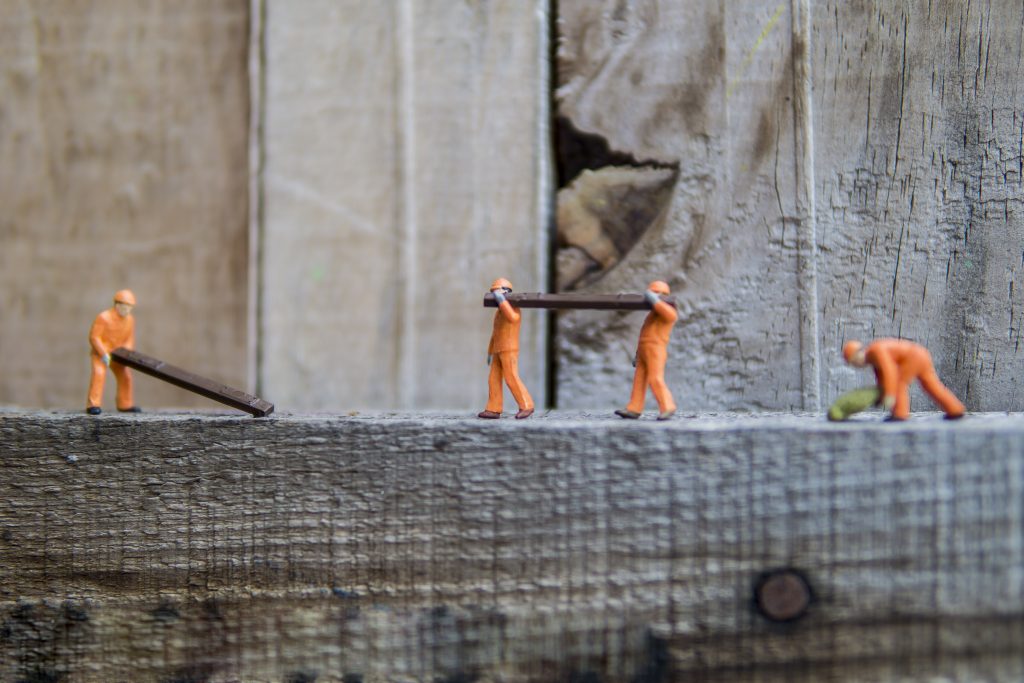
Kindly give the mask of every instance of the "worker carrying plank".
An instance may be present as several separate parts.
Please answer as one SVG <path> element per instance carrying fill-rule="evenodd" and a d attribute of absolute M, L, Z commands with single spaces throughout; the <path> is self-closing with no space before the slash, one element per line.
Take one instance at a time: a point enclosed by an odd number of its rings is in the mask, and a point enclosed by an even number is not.
<path fill-rule="evenodd" d="M 615 411 L 621 418 L 638 419 L 643 410 L 648 386 L 654 395 L 659 407 L 659 420 L 671 419 L 676 410 L 676 405 L 664 377 L 664 372 L 668 354 L 667 349 L 672 329 L 678 318 L 676 307 L 662 300 L 660 296 L 670 294 L 669 285 L 662 281 L 653 281 L 643 296 L 651 309 L 642 325 L 634 362 L 635 369 L 632 393 L 628 404 L 625 409 Z"/>
<path fill-rule="evenodd" d="M 480 419 L 496 419 L 500 417 L 503 405 L 503 395 L 502 380 L 508 385 L 519 408 L 515 419 L 527 419 L 534 411 L 534 403 L 518 373 L 519 338 L 521 323 L 521 313 L 507 301 L 506 295 L 512 293 L 512 283 L 504 278 L 499 278 L 492 283 L 490 290 L 499 310 L 495 313 L 492 333 L 487 352 L 487 361 L 490 367 L 488 382 L 488 400 L 485 410 L 477 414 Z"/>
<path fill-rule="evenodd" d="M 86 412 L 91 415 L 98 415 L 102 413 L 101 402 L 107 367 L 113 372 L 117 382 L 116 407 L 120 412 L 141 412 L 133 402 L 132 379 L 130 370 L 122 364 L 111 358 L 111 352 L 120 347 L 133 349 L 135 344 L 133 309 L 136 303 L 135 295 L 129 289 L 123 289 L 115 293 L 112 307 L 102 312 L 95 318 L 89 333 L 92 372 L 88 394 Z"/>

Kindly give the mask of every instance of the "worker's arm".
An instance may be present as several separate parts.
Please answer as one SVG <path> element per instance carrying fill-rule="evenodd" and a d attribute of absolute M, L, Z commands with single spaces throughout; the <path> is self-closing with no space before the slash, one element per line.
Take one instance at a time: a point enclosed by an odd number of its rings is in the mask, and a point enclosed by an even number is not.
<path fill-rule="evenodd" d="M 876 370 L 878 382 L 882 391 L 882 402 L 884 407 L 889 408 L 895 403 L 898 378 L 898 367 L 889 354 L 882 352 L 869 352 L 865 358 Z"/>
<path fill-rule="evenodd" d="M 130 350 L 134 350 L 135 348 L 134 319 L 130 319 L 130 328 L 128 337 L 124 345 L 124 347 Z"/>
<path fill-rule="evenodd" d="M 101 339 L 102 327 L 103 327 L 101 318 L 98 316 L 91 327 L 89 337 L 90 344 L 94 352 L 101 357 L 108 366 L 110 361 L 109 350 L 105 348 Z"/>
<path fill-rule="evenodd" d="M 652 310 L 662 319 L 673 322 L 677 320 L 678 314 L 675 307 L 661 300 L 660 296 L 655 292 L 648 290 L 644 292 L 644 297 L 651 306 Z"/>
<path fill-rule="evenodd" d="M 520 314 L 507 300 L 504 294 L 501 290 L 495 290 L 493 294 L 499 305 L 499 309 L 507 320 L 510 322 L 517 322 L 520 318 Z"/>

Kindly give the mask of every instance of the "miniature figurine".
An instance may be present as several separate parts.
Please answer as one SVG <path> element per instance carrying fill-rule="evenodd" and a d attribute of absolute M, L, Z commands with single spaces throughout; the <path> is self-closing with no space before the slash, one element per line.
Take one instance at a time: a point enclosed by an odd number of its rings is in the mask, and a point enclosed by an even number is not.
<path fill-rule="evenodd" d="M 670 294 L 669 285 L 662 281 L 654 281 L 649 286 L 644 296 L 651 309 L 643 323 L 634 360 L 635 373 L 631 398 L 625 409 L 615 411 L 621 418 L 634 419 L 639 418 L 644 406 L 647 388 L 649 386 L 657 401 L 659 408 L 659 420 L 671 419 L 676 410 L 676 405 L 664 379 L 664 370 L 667 359 L 667 350 L 672 328 L 677 320 L 678 314 L 675 307 L 662 300 L 660 296 Z"/>
<path fill-rule="evenodd" d="M 503 400 L 502 379 L 508 385 L 519 408 L 515 419 L 527 419 L 534 411 L 534 405 L 530 395 L 518 374 L 518 356 L 521 313 L 507 301 L 506 294 L 512 293 L 512 285 L 506 278 L 498 278 L 491 286 L 491 291 L 498 304 L 498 310 L 495 314 L 492 334 L 488 348 L 487 362 L 491 366 L 488 381 L 488 400 L 485 410 L 478 414 L 478 418 L 491 419 L 498 419 L 502 411 Z"/>
<path fill-rule="evenodd" d="M 113 307 L 104 311 L 96 317 L 89 334 L 92 370 L 86 412 L 91 415 L 98 415 L 102 412 L 100 408 L 107 367 L 113 372 L 117 382 L 116 407 L 121 412 L 142 412 L 133 402 L 131 371 L 120 363 L 111 359 L 110 353 L 119 347 L 133 349 L 135 344 L 133 311 L 136 301 L 131 290 L 124 289 L 115 293 Z"/>
<path fill-rule="evenodd" d="M 843 357 L 850 365 L 860 368 L 871 365 L 875 372 L 877 384 L 882 393 L 881 404 L 887 410 L 891 410 L 890 420 L 901 421 L 909 417 L 910 408 L 909 387 L 914 378 L 918 379 L 923 389 L 944 411 L 946 419 L 957 419 L 964 415 L 965 407 L 941 382 L 936 374 L 930 354 L 923 346 L 906 340 L 896 339 L 878 339 L 865 347 L 858 341 L 848 341 L 843 348 Z"/>

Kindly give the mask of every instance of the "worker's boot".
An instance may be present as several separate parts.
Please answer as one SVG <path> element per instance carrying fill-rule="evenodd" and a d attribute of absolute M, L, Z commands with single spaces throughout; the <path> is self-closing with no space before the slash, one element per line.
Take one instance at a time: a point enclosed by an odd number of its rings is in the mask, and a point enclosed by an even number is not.
<path fill-rule="evenodd" d="M 102 408 L 95 406 L 89 406 L 86 410 L 87 414 L 92 415 L 98 415 L 102 413 Z"/>
<path fill-rule="evenodd" d="M 478 418 L 487 419 L 496 419 L 500 418 L 500 413 L 488 410 L 484 410 L 478 414 Z"/>
<path fill-rule="evenodd" d="M 640 413 L 636 412 L 626 409 L 615 410 L 615 414 L 623 418 L 628 419 L 637 419 L 640 417 Z"/>
<path fill-rule="evenodd" d="M 519 410 L 515 416 L 516 419 L 525 419 L 531 416 L 534 412 L 534 408 L 523 409 Z"/>

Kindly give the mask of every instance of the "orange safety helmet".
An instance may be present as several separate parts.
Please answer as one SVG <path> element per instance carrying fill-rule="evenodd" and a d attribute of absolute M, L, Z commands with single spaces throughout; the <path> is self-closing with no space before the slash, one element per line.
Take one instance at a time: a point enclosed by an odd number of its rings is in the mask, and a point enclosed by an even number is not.
<path fill-rule="evenodd" d="M 512 283 L 508 280 L 504 278 L 498 278 L 491 284 L 490 291 L 501 288 L 505 289 L 512 290 Z"/>
<path fill-rule="evenodd" d="M 862 343 L 856 340 L 846 341 L 843 347 L 843 358 L 848 362 L 852 359 L 854 355 L 858 353 L 863 347 Z"/>
<path fill-rule="evenodd" d="M 669 285 L 663 281 L 657 280 L 650 283 L 647 289 L 661 295 L 670 295 L 670 290 Z"/>
<path fill-rule="evenodd" d="M 134 295 L 129 289 L 124 289 L 115 293 L 114 298 L 114 304 L 119 303 L 134 306 L 136 305 L 136 300 Z"/>

